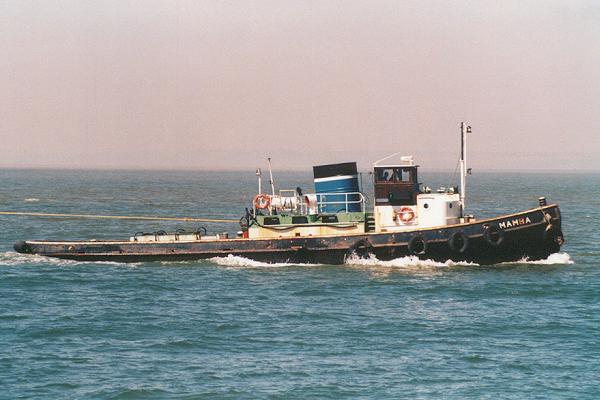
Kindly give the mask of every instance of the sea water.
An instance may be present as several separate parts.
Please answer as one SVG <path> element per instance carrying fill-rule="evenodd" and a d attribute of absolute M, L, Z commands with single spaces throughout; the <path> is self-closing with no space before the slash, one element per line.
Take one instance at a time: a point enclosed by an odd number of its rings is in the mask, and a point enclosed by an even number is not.
<path fill-rule="evenodd" d="M 561 205 L 566 243 L 560 252 L 544 260 L 492 265 L 423 261 L 410 257 L 387 261 L 350 259 L 347 265 L 268 264 L 231 256 L 193 262 L 99 263 L 66 261 L 14 253 L 12 243 L 25 239 L 124 239 L 139 231 L 195 229 L 201 224 L 162 221 L 94 220 L 0 216 L 0 399 L 60 398 L 65 399 L 221 399 L 356 398 L 465 399 L 600 398 L 600 174 L 480 173 L 469 178 L 467 209 L 478 218 L 535 207 L 539 195 Z M 174 216 L 238 219 L 256 191 L 254 172 L 8 171 L 0 171 L 0 210 L 84 214 Z M 276 187 L 312 189 L 310 173 L 277 173 Z M 454 185 L 448 173 L 423 173 L 420 180 L 432 187 Z M 236 223 L 203 223 L 210 232 L 237 231 Z M 364 188 L 371 186 L 371 175 L 362 176 Z"/>

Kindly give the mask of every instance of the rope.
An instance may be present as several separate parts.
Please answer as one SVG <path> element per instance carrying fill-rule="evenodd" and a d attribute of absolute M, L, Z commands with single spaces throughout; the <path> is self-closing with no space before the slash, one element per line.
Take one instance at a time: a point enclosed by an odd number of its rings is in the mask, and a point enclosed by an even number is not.
<path fill-rule="evenodd" d="M 447 186 L 448 187 L 453 187 L 453 182 L 457 182 L 455 180 L 457 175 L 460 163 L 460 159 L 458 160 L 451 178 Z"/>
<path fill-rule="evenodd" d="M 141 216 L 119 216 L 99 215 L 77 214 L 48 213 L 34 212 L 24 212 L 4 211 L 0 211 L 0 215 L 28 216 L 33 217 L 58 217 L 81 218 L 113 219 L 132 220 L 149 220 L 172 221 L 195 222 L 213 222 L 217 223 L 226 222 L 238 222 L 238 220 L 228 219 L 189 218 L 187 217 L 163 217 Z"/>

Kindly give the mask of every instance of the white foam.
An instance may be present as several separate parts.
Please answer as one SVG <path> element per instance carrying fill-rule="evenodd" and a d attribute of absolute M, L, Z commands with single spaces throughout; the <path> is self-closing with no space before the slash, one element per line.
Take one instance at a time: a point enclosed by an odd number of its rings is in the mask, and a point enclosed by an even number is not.
<path fill-rule="evenodd" d="M 25 197 L 24 202 L 38 202 L 41 200 L 37 198 L 26 198 Z"/>
<path fill-rule="evenodd" d="M 344 261 L 346 265 L 354 266 L 400 268 L 407 268 L 424 267 L 428 268 L 437 267 L 470 266 L 479 266 L 479 264 L 466 262 L 457 262 L 450 260 L 439 262 L 431 260 L 422 260 L 415 256 L 402 257 L 387 261 L 378 260 L 373 254 L 368 258 L 361 258 L 353 254 Z M 129 263 L 106 261 L 99 261 L 95 262 L 68 260 L 38 255 L 24 254 L 9 251 L 0 254 L 0 266 L 12 266 L 38 264 L 65 266 L 82 264 L 122 265 L 137 267 L 143 263 Z M 323 264 L 297 263 L 270 263 L 257 261 L 238 256 L 230 255 L 224 257 L 215 257 L 207 260 L 222 266 L 233 267 L 267 268 L 297 266 L 319 266 Z M 568 253 L 555 253 L 542 260 L 530 260 L 526 258 L 513 262 L 507 262 L 502 264 L 560 265 L 575 264 Z M 181 263 L 187 263 L 188 261 L 175 262 L 171 261 L 162 264 Z"/>
<path fill-rule="evenodd" d="M 72 265 L 77 264 L 77 261 L 61 259 L 32 254 L 23 254 L 9 251 L 9 252 L 0 253 L 0 266 L 14 266 L 30 264 L 46 264 L 59 266 Z"/>
<path fill-rule="evenodd" d="M 369 258 L 361 258 L 353 254 L 345 260 L 345 264 L 349 265 L 358 266 L 389 267 L 401 268 L 422 267 L 441 267 L 464 266 L 478 266 L 479 264 L 467 262 L 457 262 L 450 260 L 446 260 L 444 263 L 435 261 L 429 259 L 423 260 L 415 256 L 407 256 L 394 259 L 387 261 L 378 260 L 375 255 L 371 254 Z"/>
<path fill-rule="evenodd" d="M 298 266 L 318 266 L 322 264 L 296 263 L 270 263 L 257 261 L 253 260 L 243 257 L 239 256 L 235 256 L 230 254 L 225 257 L 214 257 L 209 259 L 209 261 L 222 266 L 233 267 L 267 268 L 279 267 Z"/>
<path fill-rule="evenodd" d="M 85 264 L 114 265 L 138 266 L 142 263 L 128 263 L 109 261 L 81 261 L 62 259 L 33 254 L 23 254 L 15 252 L 5 252 L 0 254 L 0 266 L 13 266 L 37 264 L 60 266 L 69 266 Z"/>
<path fill-rule="evenodd" d="M 568 253 L 553 253 L 545 259 L 539 260 L 529 260 L 528 258 L 524 258 L 518 261 L 514 262 L 508 262 L 503 264 L 521 264 L 544 265 L 565 265 L 574 264 L 575 262 L 573 261 Z"/>
<path fill-rule="evenodd" d="M 449 259 L 443 263 L 430 260 L 422 260 L 415 256 L 403 257 L 388 261 L 382 261 L 378 259 L 373 255 L 368 258 L 361 258 L 353 254 L 345 260 L 345 265 L 356 266 L 379 267 L 440 267 L 463 266 L 478 266 L 478 264 L 466 262 L 455 262 Z M 319 266 L 324 264 L 296 263 L 269 263 L 252 260 L 244 257 L 229 255 L 225 257 L 215 257 L 207 260 L 222 266 L 234 267 L 267 268 L 297 266 Z"/>

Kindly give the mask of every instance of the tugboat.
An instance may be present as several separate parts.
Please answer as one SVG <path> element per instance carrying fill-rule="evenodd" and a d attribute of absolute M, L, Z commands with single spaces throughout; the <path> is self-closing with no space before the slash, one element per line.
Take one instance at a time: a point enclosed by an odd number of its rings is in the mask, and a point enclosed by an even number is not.
<path fill-rule="evenodd" d="M 542 196 L 535 208 L 511 214 L 479 220 L 465 213 L 466 178 L 468 171 L 466 161 L 466 138 L 472 129 L 461 122 L 460 187 L 439 190 L 435 193 L 419 184 L 417 167 L 412 156 L 403 156 L 396 162 L 387 162 L 398 153 L 373 163 L 374 191 L 373 209 L 367 210 L 367 197 L 360 189 L 356 162 L 313 166 L 315 193 L 303 194 L 301 189 L 275 191 L 269 159 L 271 194 L 263 193 L 260 170 L 256 170 L 260 189 L 240 221 L 241 230 L 233 239 L 227 234 L 207 235 L 205 231 L 166 233 L 162 232 L 136 234 L 127 240 L 101 241 L 57 241 L 33 240 L 17 242 L 14 247 L 17 252 L 84 261 L 108 261 L 131 262 L 162 260 L 193 260 L 234 255 L 267 262 L 342 264 L 351 256 L 366 257 L 376 256 L 380 261 L 409 256 L 443 262 L 447 260 L 471 262 L 483 265 L 527 259 L 543 259 L 559 251 L 564 239 L 561 227 L 561 214 L 557 204 L 548 204 Z"/>

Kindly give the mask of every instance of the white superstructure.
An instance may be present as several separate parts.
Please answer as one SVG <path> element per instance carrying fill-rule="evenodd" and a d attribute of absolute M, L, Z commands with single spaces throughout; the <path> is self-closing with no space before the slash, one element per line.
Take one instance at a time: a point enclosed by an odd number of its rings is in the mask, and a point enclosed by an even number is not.
<path fill-rule="evenodd" d="M 418 168 L 412 156 L 401 156 L 396 164 L 389 161 L 401 153 L 393 154 L 374 163 L 374 191 L 375 203 L 374 208 L 375 232 L 387 232 L 411 230 L 457 224 L 466 220 L 464 213 L 467 169 L 466 162 L 466 135 L 471 132 L 471 127 L 461 123 L 461 147 L 460 170 L 461 177 L 460 188 L 441 189 L 436 193 L 431 193 L 428 188 L 421 190 L 418 178 Z"/>

